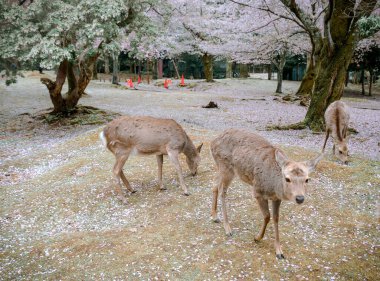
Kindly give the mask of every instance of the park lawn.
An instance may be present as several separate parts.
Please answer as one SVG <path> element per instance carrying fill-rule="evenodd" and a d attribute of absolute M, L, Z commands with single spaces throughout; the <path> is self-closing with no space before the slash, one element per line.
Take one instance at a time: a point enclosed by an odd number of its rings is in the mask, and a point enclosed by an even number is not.
<path fill-rule="evenodd" d="M 125 280 L 332 280 L 379 280 L 379 225 L 378 208 L 380 177 L 379 162 L 353 157 L 349 166 L 341 166 L 330 154 L 323 160 L 311 177 L 308 196 L 303 205 L 299 206 L 291 202 L 283 202 L 280 212 L 280 234 L 285 260 L 277 260 L 275 256 L 273 227 L 271 222 L 263 240 L 257 244 L 253 239 L 262 223 L 262 217 L 257 204 L 251 196 L 250 187 L 237 180 L 232 183 L 227 198 L 230 221 L 233 231 L 233 237 L 225 237 L 223 225 L 211 222 L 210 214 L 215 172 L 209 148 L 210 141 L 218 134 L 214 131 L 190 128 L 185 128 L 196 145 L 203 141 L 202 160 L 198 176 L 191 177 L 182 156 L 181 161 L 186 174 L 185 181 L 191 193 L 190 197 L 182 196 L 174 167 L 164 158 L 164 182 L 168 190 L 158 191 L 156 177 L 157 169 L 155 157 L 134 157 L 128 160 L 124 168 L 127 177 L 138 192 L 128 196 L 128 204 L 124 205 L 116 198 L 111 170 L 114 162 L 114 156 L 101 145 L 97 135 L 102 128 L 97 128 L 58 143 L 52 149 L 39 151 L 26 157 L 20 157 L 6 164 L 17 168 L 12 182 L 2 182 L 1 187 L 1 280 Z M 314 157 L 316 152 L 284 145 L 284 150 L 293 158 L 299 160 Z"/>

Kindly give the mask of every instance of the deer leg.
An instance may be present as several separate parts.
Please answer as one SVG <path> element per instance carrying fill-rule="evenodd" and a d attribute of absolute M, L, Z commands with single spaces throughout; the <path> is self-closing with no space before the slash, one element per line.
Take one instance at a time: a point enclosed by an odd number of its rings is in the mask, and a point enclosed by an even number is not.
<path fill-rule="evenodd" d="M 232 230 L 229 223 L 228 219 L 226 201 L 227 190 L 233 178 L 233 172 L 232 174 L 227 172 L 228 171 L 223 171 L 223 176 L 221 172 L 221 179 L 218 188 L 218 193 L 220 194 L 221 198 L 221 203 L 223 218 L 223 223 L 226 235 L 228 236 L 232 236 Z"/>
<path fill-rule="evenodd" d="M 129 183 L 129 182 L 125 176 L 123 172 L 123 170 L 120 171 L 120 176 L 127 189 L 132 193 L 135 193 L 136 191 Z"/>
<path fill-rule="evenodd" d="M 268 200 L 264 199 L 260 197 L 256 197 L 257 203 L 258 201 L 259 206 L 264 218 L 263 224 L 259 233 L 254 239 L 256 242 L 260 241 L 263 237 L 264 236 L 267 225 L 269 223 L 270 219 L 270 214 L 268 204 Z"/>
<path fill-rule="evenodd" d="M 124 150 L 124 153 L 116 154 L 116 162 L 113 169 L 113 173 L 116 179 L 117 183 L 116 187 L 116 191 L 118 194 L 118 198 L 124 202 L 122 203 L 127 203 L 127 200 L 122 191 L 121 179 L 122 175 L 123 174 L 122 169 L 129 156 L 130 151 L 129 150 L 126 154 Z M 128 181 L 126 179 L 124 175 L 124 177 L 125 179 L 128 184 L 129 185 Z M 126 184 L 127 188 L 129 187 Z"/>
<path fill-rule="evenodd" d="M 179 177 L 180 185 L 185 193 L 183 194 L 187 196 L 190 195 L 186 186 L 184 182 L 183 174 L 182 173 L 182 169 L 179 162 L 178 156 L 178 152 L 176 151 L 168 151 L 168 156 L 171 161 L 174 165 L 177 171 L 178 177 Z"/>
<path fill-rule="evenodd" d="M 322 152 L 323 153 L 324 152 L 327 141 L 328 140 L 330 131 L 328 130 L 326 130 L 326 135 L 323 147 Z"/>
<path fill-rule="evenodd" d="M 159 186 L 160 190 L 166 190 L 166 189 L 163 185 L 162 179 L 162 175 L 163 159 L 163 155 L 156 155 L 158 167 L 158 176 Z"/>
<path fill-rule="evenodd" d="M 212 207 L 211 214 L 213 222 L 218 223 L 220 222 L 220 220 L 217 215 L 217 210 L 218 192 L 218 185 L 214 186 L 212 190 L 213 192 L 213 196 Z"/>
<path fill-rule="evenodd" d="M 277 201 L 272 201 L 272 205 L 273 211 L 272 209 L 273 215 L 274 226 L 275 232 L 275 243 L 276 257 L 279 259 L 283 259 L 285 258 L 282 252 L 280 243 L 279 234 L 278 224 L 279 220 L 279 210 L 281 202 L 281 200 L 275 200 Z"/>
<path fill-rule="evenodd" d="M 220 188 L 222 193 L 223 191 L 223 184 L 225 184 L 230 185 L 228 184 L 232 181 L 233 173 L 228 174 L 223 172 L 219 169 L 218 181 L 216 186 L 213 187 L 213 197 L 211 214 L 213 222 L 217 223 L 221 222 L 220 221 L 217 215 L 217 204 L 219 192 L 219 190 Z M 229 178 L 230 176 L 230 180 Z"/>

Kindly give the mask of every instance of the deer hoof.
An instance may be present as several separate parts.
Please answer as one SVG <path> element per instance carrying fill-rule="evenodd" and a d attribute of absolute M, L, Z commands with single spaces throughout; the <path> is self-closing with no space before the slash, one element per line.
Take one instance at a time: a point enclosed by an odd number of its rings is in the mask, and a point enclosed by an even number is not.
<path fill-rule="evenodd" d="M 215 223 L 220 223 L 221 222 L 219 218 L 214 218 L 211 220 Z"/>
<path fill-rule="evenodd" d="M 123 204 L 127 204 L 128 203 L 127 198 L 126 198 L 122 196 L 118 196 L 117 198 L 121 201 L 122 201 Z"/>
<path fill-rule="evenodd" d="M 282 260 L 280 259 L 285 259 L 285 256 L 282 254 L 278 254 L 276 255 L 277 259 Z"/>
<path fill-rule="evenodd" d="M 232 231 L 227 233 L 226 234 L 227 237 L 232 237 L 233 236 Z"/>
<path fill-rule="evenodd" d="M 165 187 L 160 187 L 159 190 L 162 191 L 166 191 L 168 189 Z"/>
<path fill-rule="evenodd" d="M 132 194 L 136 193 L 138 191 L 136 190 L 132 190 L 131 193 Z"/>
<path fill-rule="evenodd" d="M 189 196 L 191 194 L 188 192 L 186 192 L 182 195 Z"/>

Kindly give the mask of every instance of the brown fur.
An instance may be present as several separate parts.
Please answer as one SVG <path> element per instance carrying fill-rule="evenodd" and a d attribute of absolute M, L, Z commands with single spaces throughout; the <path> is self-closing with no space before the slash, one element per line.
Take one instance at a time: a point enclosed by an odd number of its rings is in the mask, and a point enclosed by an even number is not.
<path fill-rule="evenodd" d="M 191 172 L 195 176 L 200 160 L 199 154 L 202 145 L 196 148 L 184 130 L 178 123 L 171 119 L 161 119 L 145 116 L 137 116 L 135 117 L 123 116 L 112 121 L 106 126 L 100 136 L 109 150 L 116 156 L 116 162 L 113 171 L 118 183 L 118 193 L 120 198 L 124 201 L 126 200 L 121 190 L 120 178 L 122 180 L 129 191 L 134 192 L 136 191 L 131 187 L 122 170 L 122 169 L 130 154 L 145 155 L 156 155 L 158 166 L 158 176 L 160 189 L 164 189 L 162 181 L 162 175 L 163 155 L 168 155 L 170 160 L 175 165 L 179 178 L 181 187 L 183 188 L 185 195 L 189 194 L 183 178 L 182 171 L 178 157 L 180 153 L 184 153 Z"/>
<path fill-rule="evenodd" d="M 348 108 L 343 101 L 336 101 L 331 103 L 326 110 L 325 115 L 326 135 L 322 151 L 324 152 L 327 141 L 331 133 L 334 141 L 333 152 L 342 162 L 347 163 L 348 157 L 347 134 L 349 123 L 350 116 Z M 335 146 L 337 146 L 338 150 L 335 150 Z"/>
<path fill-rule="evenodd" d="M 258 203 L 264 217 L 264 223 L 258 236 L 254 239 L 258 241 L 263 238 L 266 227 L 270 219 L 270 215 L 268 205 L 268 200 L 272 200 L 274 224 L 275 228 L 275 244 L 276 254 L 278 258 L 284 258 L 280 245 L 278 228 L 279 212 L 280 205 L 282 200 L 287 200 L 294 201 L 300 204 L 303 202 L 306 191 L 305 185 L 309 174 L 320 160 L 323 154 L 313 160 L 306 162 L 296 162 L 286 157 L 284 153 L 272 145 L 266 140 L 257 134 L 235 129 L 230 129 L 225 131 L 211 142 L 211 151 L 217 167 L 217 184 L 213 190 L 212 216 L 214 221 L 218 223 L 217 210 L 217 205 L 218 195 L 221 194 L 222 210 L 224 221 L 224 226 L 227 236 L 232 234 L 228 219 L 225 200 L 228 187 L 236 174 L 243 181 L 252 186 L 252 192 Z"/>

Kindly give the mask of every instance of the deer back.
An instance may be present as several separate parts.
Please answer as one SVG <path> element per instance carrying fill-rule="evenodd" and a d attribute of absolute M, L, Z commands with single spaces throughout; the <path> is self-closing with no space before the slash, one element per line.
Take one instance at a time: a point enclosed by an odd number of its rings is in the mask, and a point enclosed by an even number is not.
<path fill-rule="evenodd" d="M 235 129 L 231 129 L 226 131 L 211 143 L 211 150 L 216 162 L 221 162 L 223 166 L 227 167 L 237 175 L 245 182 L 251 185 L 255 185 L 257 191 L 270 197 L 277 195 L 281 197 L 282 189 L 282 179 L 281 170 L 276 161 L 275 156 L 275 148 L 266 140 L 260 136 L 253 133 Z"/>
<path fill-rule="evenodd" d="M 344 132 L 348 127 L 350 117 L 349 114 L 348 108 L 343 101 L 336 101 L 332 103 L 331 103 L 326 110 L 325 114 L 325 118 L 326 128 L 327 130 L 331 131 L 333 138 L 338 141 L 342 142 L 344 139 Z"/>
<path fill-rule="evenodd" d="M 167 148 L 178 151 L 179 153 L 184 151 L 185 147 L 192 145 L 191 141 L 183 129 L 178 123 L 171 119 L 161 119 L 145 116 L 137 116 L 135 117 L 123 116 L 112 121 L 105 127 L 104 132 L 108 147 L 112 152 L 112 147 L 116 145 L 122 146 L 126 148 L 134 148 L 138 154 L 167 154 Z"/>

